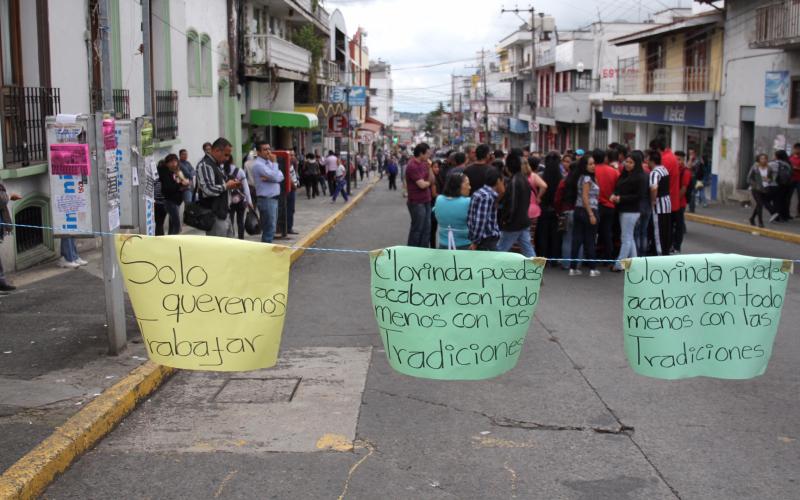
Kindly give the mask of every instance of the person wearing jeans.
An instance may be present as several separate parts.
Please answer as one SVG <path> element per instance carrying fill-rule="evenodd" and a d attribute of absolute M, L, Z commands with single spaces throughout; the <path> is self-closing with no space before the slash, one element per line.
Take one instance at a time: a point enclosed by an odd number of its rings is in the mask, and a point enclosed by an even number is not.
<path fill-rule="evenodd" d="M 254 162 L 253 173 L 257 197 L 257 202 L 262 228 L 262 242 L 269 243 L 273 242 L 277 225 L 278 209 L 278 199 L 280 195 L 280 184 L 285 178 L 276 163 L 269 144 L 265 142 L 259 142 L 256 147 L 257 157 Z"/>
<path fill-rule="evenodd" d="M 496 251 L 505 252 L 509 251 L 514 244 L 518 243 L 524 256 L 530 258 L 536 256 L 534 248 L 531 242 L 529 208 L 532 194 L 532 190 L 528 180 L 521 170 L 522 160 L 512 149 L 506 160 L 506 167 L 512 177 L 506 181 L 505 193 L 500 207 L 501 219 L 501 232 Z M 548 189 L 545 184 L 544 189 Z"/>
<path fill-rule="evenodd" d="M 626 155 L 623 165 L 623 172 L 610 199 L 615 203 L 620 214 L 621 240 L 621 247 L 613 271 L 618 272 L 622 270 L 621 260 L 637 257 L 637 247 L 634 235 L 637 222 L 640 217 L 640 207 L 643 199 L 648 199 L 648 179 L 642 167 L 643 157 L 640 152 L 635 151 Z"/>
<path fill-rule="evenodd" d="M 425 143 L 420 143 L 413 150 L 414 157 L 408 163 L 405 173 L 405 179 L 408 192 L 407 199 L 407 204 L 411 220 L 407 245 L 409 246 L 426 248 L 430 246 L 431 222 L 431 204 L 432 198 L 431 194 L 432 176 L 428 162 L 429 146 Z"/>
<path fill-rule="evenodd" d="M 578 267 L 578 249 L 583 246 L 585 258 L 589 268 L 591 277 L 599 276 L 600 272 L 596 268 L 595 241 L 597 236 L 598 220 L 598 208 L 600 188 L 595 179 L 595 161 L 593 157 L 585 156 L 580 159 L 577 166 L 580 175 L 577 181 L 577 190 L 578 194 L 575 207 L 571 259 L 569 275 L 574 276 L 582 274 Z"/>
<path fill-rule="evenodd" d="M 79 256 L 75 239 L 71 237 L 62 237 L 60 244 L 61 258 L 57 263 L 58 267 L 69 268 L 77 268 L 89 264 Z"/>

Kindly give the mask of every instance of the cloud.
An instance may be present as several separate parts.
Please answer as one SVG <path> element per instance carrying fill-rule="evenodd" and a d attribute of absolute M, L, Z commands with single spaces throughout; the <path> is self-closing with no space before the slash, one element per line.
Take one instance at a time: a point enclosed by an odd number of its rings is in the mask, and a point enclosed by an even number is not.
<path fill-rule="evenodd" d="M 427 111 L 435 108 L 439 101 L 449 102 L 449 83 L 452 74 L 473 74 L 479 61 L 477 52 L 483 49 L 489 50 L 492 58 L 497 42 L 518 28 L 524 21 L 512 13 L 501 13 L 501 8 L 528 8 L 528 2 L 511 0 L 328 0 L 324 4 L 329 13 L 338 8 L 342 11 L 350 37 L 360 25 L 367 31 L 366 43 L 372 60 L 380 58 L 392 65 L 395 94 L 395 108 L 399 111 Z M 546 14 L 555 16 L 558 29 L 571 29 L 586 25 L 600 18 L 605 21 L 621 19 L 636 20 L 663 8 L 663 4 L 678 5 L 678 0 L 560 0 L 556 2 L 536 2 L 536 6 L 543 6 Z M 455 60 L 460 62 L 428 68 L 401 69 Z M 683 6 L 688 6 L 691 0 L 682 0 Z M 527 19 L 529 15 L 523 12 L 522 17 Z"/>

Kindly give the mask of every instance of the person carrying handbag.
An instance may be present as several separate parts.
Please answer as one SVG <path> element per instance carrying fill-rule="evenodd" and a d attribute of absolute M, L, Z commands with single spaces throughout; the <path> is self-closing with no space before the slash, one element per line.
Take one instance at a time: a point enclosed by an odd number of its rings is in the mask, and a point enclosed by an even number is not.
<path fill-rule="evenodd" d="M 197 205 L 211 212 L 214 216 L 213 224 L 206 231 L 207 236 L 216 236 L 227 237 L 229 233 L 228 219 L 229 215 L 229 191 L 234 189 L 241 188 L 241 182 L 233 180 L 226 180 L 222 165 L 231 158 L 232 146 L 227 139 L 220 137 L 212 144 L 210 149 L 196 167 L 198 200 Z M 197 208 L 190 204 L 189 208 Z"/>
<path fill-rule="evenodd" d="M 247 177 L 246 171 L 237 167 L 230 162 L 226 162 L 224 167 L 227 180 L 233 180 L 239 182 L 241 187 L 236 188 L 230 191 L 230 206 L 229 210 L 230 218 L 230 237 L 236 237 L 238 228 L 238 239 L 244 239 L 245 231 L 245 215 L 247 210 L 253 208 L 251 193 Z"/>

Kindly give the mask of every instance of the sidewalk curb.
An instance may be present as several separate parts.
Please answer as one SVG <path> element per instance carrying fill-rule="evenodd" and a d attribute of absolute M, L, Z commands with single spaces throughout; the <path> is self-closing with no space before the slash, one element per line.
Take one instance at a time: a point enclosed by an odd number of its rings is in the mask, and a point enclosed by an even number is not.
<path fill-rule="evenodd" d="M 686 220 L 690 221 L 729 229 L 758 235 L 769 238 L 784 241 L 789 243 L 800 244 L 800 234 L 795 234 L 769 229 L 756 227 L 749 225 L 712 217 L 689 213 L 685 213 Z"/>
<path fill-rule="evenodd" d="M 148 361 L 133 370 L 116 384 L 105 391 L 55 430 L 52 434 L 0 475 L 0 500 L 34 498 L 46 489 L 57 475 L 65 471 L 79 457 L 103 438 L 144 399 L 151 394 L 177 370 Z M 377 178 L 370 182 L 340 210 L 335 213 L 295 244 L 299 247 L 310 247 L 348 214 L 378 182 Z M 301 248 L 293 249 L 290 260 L 292 264 L 306 251 Z"/>

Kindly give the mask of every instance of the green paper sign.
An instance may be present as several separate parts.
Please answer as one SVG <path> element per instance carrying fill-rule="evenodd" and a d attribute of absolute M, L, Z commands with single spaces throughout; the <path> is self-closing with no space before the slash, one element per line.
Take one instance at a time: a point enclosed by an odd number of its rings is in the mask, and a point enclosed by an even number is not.
<path fill-rule="evenodd" d="M 544 261 L 526 258 L 518 254 L 503 252 L 457 251 L 403 247 L 394 247 L 371 254 L 373 308 L 389 364 L 398 372 L 415 377 L 448 380 L 477 380 L 495 377 L 513 368 L 516 364 L 538 301 Z"/>
<path fill-rule="evenodd" d="M 623 314 L 624 344 L 627 357 L 634 371 L 639 374 L 662 379 L 675 379 L 703 376 L 728 379 L 746 379 L 764 374 L 771 355 L 792 264 L 782 260 L 750 257 L 730 254 L 701 254 L 632 259 L 625 275 Z"/>

